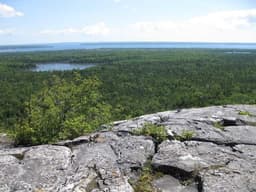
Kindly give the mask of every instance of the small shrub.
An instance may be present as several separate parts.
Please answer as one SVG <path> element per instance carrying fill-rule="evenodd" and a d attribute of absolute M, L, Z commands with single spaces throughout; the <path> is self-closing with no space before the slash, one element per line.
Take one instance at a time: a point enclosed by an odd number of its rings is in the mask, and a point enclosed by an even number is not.
<path fill-rule="evenodd" d="M 164 126 L 160 126 L 152 124 L 146 124 L 140 129 L 136 130 L 133 133 L 136 135 L 140 135 L 149 136 L 153 137 L 158 143 L 164 142 L 163 141 L 168 139 L 168 136 Z"/>
<path fill-rule="evenodd" d="M 183 130 L 181 134 L 181 135 L 175 137 L 177 140 L 182 141 L 191 140 L 195 134 L 194 131 L 184 130 Z"/>

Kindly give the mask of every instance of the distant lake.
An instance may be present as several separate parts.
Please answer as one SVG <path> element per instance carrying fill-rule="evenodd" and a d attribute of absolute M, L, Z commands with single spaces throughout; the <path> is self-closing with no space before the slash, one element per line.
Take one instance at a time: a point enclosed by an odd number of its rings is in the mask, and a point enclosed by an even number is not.
<path fill-rule="evenodd" d="M 174 49 L 178 48 L 187 49 L 191 48 L 196 49 L 242 49 L 251 50 L 256 49 L 256 43 L 202 43 L 180 42 L 112 42 L 114 43 L 108 42 L 103 43 L 53 43 L 49 44 L 27 45 L 13 45 L 3 46 L 5 45 L 0 46 L 0 53 L 14 52 L 18 52 L 41 51 L 51 51 L 72 50 L 95 49 L 159 49 L 163 48 L 165 49 L 174 48 Z"/>
<path fill-rule="evenodd" d="M 37 64 L 36 68 L 31 69 L 31 71 L 37 72 L 52 71 L 64 71 L 77 70 L 81 70 L 93 67 L 96 65 L 94 64 L 78 64 L 62 63 L 45 63 L 43 64 Z"/>

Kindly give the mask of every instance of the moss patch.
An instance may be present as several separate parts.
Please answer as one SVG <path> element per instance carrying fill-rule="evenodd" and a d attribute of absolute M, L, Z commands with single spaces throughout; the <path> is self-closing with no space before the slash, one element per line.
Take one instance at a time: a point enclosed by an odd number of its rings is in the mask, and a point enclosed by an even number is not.
<path fill-rule="evenodd" d="M 237 114 L 247 116 L 256 116 L 247 111 L 241 111 Z"/>
<path fill-rule="evenodd" d="M 256 128 L 256 122 L 246 122 L 247 125 L 251 126 L 255 126 Z"/>
<path fill-rule="evenodd" d="M 87 185 L 86 190 L 87 191 L 91 191 L 97 188 L 98 188 L 98 184 L 96 180 L 97 179 L 94 179 Z"/>
<path fill-rule="evenodd" d="M 213 125 L 214 127 L 219 129 L 223 131 L 224 131 L 224 126 L 219 122 L 214 122 Z"/>

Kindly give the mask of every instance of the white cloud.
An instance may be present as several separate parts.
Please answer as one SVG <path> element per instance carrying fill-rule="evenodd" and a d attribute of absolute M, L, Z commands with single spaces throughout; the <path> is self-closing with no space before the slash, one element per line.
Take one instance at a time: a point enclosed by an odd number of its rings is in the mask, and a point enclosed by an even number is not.
<path fill-rule="evenodd" d="M 133 24 L 129 27 L 130 34 L 134 34 L 137 39 L 149 41 L 203 41 L 214 42 L 218 41 L 235 42 L 243 41 L 248 42 L 252 41 L 256 42 L 256 9 L 249 9 L 251 10 L 229 11 L 212 13 L 204 16 L 194 17 L 186 20 L 178 21 L 167 20 L 163 21 L 150 21 L 138 22 Z"/>
<path fill-rule="evenodd" d="M 104 22 L 100 22 L 95 24 L 86 26 L 82 28 L 72 28 L 58 29 L 54 30 L 50 29 L 51 30 L 44 30 L 40 32 L 40 34 L 51 35 L 58 35 L 63 34 L 61 35 L 78 34 L 82 34 L 94 36 L 104 36 L 110 33 L 110 30 Z"/>
<path fill-rule="evenodd" d="M 12 29 L 0 29 L 0 35 L 10 35 L 14 33 L 14 30 Z"/>
<path fill-rule="evenodd" d="M 228 11 L 210 13 L 207 15 L 194 17 L 182 20 L 171 20 L 145 21 L 141 21 L 121 26 L 108 27 L 104 22 L 97 23 L 93 25 L 89 25 L 82 28 L 69 28 L 53 30 L 43 30 L 40 34 L 48 35 L 48 37 L 61 38 L 59 41 L 74 40 L 78 41 L 82 40 L 87 41 L 161 41 L 204 42 L 256 42 L 256 9 L 252 9 L 248 10 Z"/>
<path fill-rule="evenodd" d="M 215 28 L 219 30 L 231 29 L 235 29 L 247 27 L 251 27 L 252 25 L 256 23 L 252 21 L 256 18 L 256 9 L 252 9 L 250 10 L 230 11 L 213 13 L 206 16 L 192 18 L 189 22 L 190 24 L 195 25 L 202 25 L 206 27 L 211 27 Z"/>
<path fill-rule="evenodd" d="M 8 5 L 1 3 L 0 4 L 0 17 L 12 17 L 21 16 L 25 15 L 23 13 L 16 10 L 12 7 Z"/>

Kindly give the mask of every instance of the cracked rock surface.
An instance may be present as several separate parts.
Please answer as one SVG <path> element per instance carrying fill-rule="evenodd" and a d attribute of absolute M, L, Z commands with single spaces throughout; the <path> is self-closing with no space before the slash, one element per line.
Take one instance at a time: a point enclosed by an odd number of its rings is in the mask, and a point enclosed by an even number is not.
<path fill-rule="evenodd" d="M 256 192 L 256 105 L 229 105 L 227 106 L 219 106 L 163 112 L 139 117 L 129 120 L 114 122 L 111 129 L 106 130 L 72 140 L 60 142 L 54 145 L 46 145 L 13 148 L 10 141 L 6 142 L 6 137 L 0 136 L 0 192 L 110 192 L 134 192 L 130 180 L 138 180 L 143 167 L 147 162 L 151 162 L 153 171 L 162 173 L 159 177 L 154 177 L 152 184 L 156 192 Z M 148 136 L 137 136 L 133 134 L 134 130 L 138 130 L 148 123 L 164 126 L 169 138 L 160 144 Z"/>

